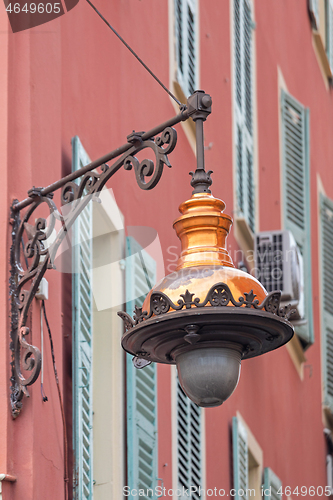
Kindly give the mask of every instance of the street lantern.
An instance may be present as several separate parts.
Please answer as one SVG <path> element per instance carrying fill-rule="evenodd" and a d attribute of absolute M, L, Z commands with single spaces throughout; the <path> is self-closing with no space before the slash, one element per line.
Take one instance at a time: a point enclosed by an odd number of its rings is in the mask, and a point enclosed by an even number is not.
<path fill-rule="evenodd" d="M 173 223 L 182 246 L 176 272 L 166 277 L 151 290 L 141 308 L 136 308 L 133 319 L 127 312 L 118 314 L 124 319 L 126 331 L 122 339 L 123 348 L 133 355 L 135 367 L 141 368 L 152 362 L 177 364 L 180 382 L 187 395 L 200 406 L 216 406 L 226 400 L 237 386 L 241 360 L 259 355 L 277 348 L 289 341 L 293 334 L 293 327 L 288 321 L 290 308 L 280 308 L 280 291 L 267 293 L 258 281 L 248 274 L 234 268 L 225 243 L 232 222 L 230 216 L 223 214 L 224 202 L 211 196 L 211 171 L 206 172 L 204 166 L 203 123 L 211 111 L 211 97 L 202 91 L 195 91 L 178 115 L 147 132 L 133 132 L 127 138 L 127 143 L 106 155 L 44 188 L 33 187 L 24 201 L 13 201 L 11 212 L 12 233 L 10 290 L 11 304 L 11 406 L 13 419 L 21 413 L 23 397 L 29 395 L 28 389 L 38 378 L 41 368 L 41 355 L 38 348 L 28 343 L 29 328 L 27 322 L 30 307 L 43 277 L 47 270 L 52 268 L 59 247 L 76 219 L 91 200 L 98 201 L 100 192 L 110 178 L 122 167 L 126 170 L 134 170 L 137 184 L 145 191 L 154 188 L 160 180 L 165 165 L 170 166 L 168 156 L 176 146 L 177 136 L 174 125 L 192 118 L 196 125 L 197 167 L 192 176 L 193 196 L 180 206 L 181 216 Z M 155 154 L 155 163 L 150 159 L 139 161 L 134 155 L 148 148 Z M 59 212 L 52 198 L 54 192 L 61 188 L 61 201 L 66 210 Z M 61 228 L 49 247 L 45 243 L 53 231 L 57 220 L 61 222 Z M 35 213 L 40 206 L 46 207 L 50 214 L 48 218 L 36 218 Z"/>
<path fill-rule="evenodd" d="M 204 167 L 203 122 L 210 112 L 211 100 L 204 92 L 197 91 L 189 99 L 189 110 L 192 104 L 197 110 L 192 117 L 196 124 L 197 154 L 197 169 L 192 175 L 192 197 L 179 206 L 181 216 L 172 224 L 181 242 L 181 251 L 175 271 L 163 279 L 150 291 L 141 308 L 136 308 L 133 319 L 126 313 L 117 313 L 124 319 L 126 331 L 122 340 L 123 349 L 134 355 L 134 365 L 140 369 L 152 362 L 176 364 L 180 383 L 187 396 L 199 406 L 210 407 L 221 405 L 234 391 L 239 380 L 241 360 L 257 356 L 278 348 L 290 340 L 293 335 L 293 326 L 287 321 L 291 311 L 290 307 L 280 308 L 281 291 L 276 291 L 268 294 L 262 285 L 251 275 L 235 268 L 226 246 L 226 239 L 232 223 L 232 218 L 224 213 L 225 203 L 211 195 L 211 171 L 206 173 Z"/>

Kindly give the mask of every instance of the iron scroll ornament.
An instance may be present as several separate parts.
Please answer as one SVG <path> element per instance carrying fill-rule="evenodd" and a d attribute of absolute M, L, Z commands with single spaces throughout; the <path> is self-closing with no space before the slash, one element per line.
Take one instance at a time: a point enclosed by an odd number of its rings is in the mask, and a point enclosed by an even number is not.
<path fill-rule="evenodd" d="M 11 367 L 11 407 L 13 419 L 21 413 L 23 396 L 29 396 L 28 387 L 37 380 L 41 367 L 41 355 L 38 348 L 28 343 L 26 339 L 30 331 L 27 323 L 29 310 L 44 275 L 48 269 L 54 268 L 54 261 L 59 247 L 77 218 L 91 200 L 99 201 L 99 194 L 109 179 L 122 167 L 126 170 L 134 169 L 136 181 L 141 189 L 149 190 L 155 187 L 160 179 L 165 165 L 171 167 L 167 155 L 174 150 L 177 140 L 176 130 L 169 126 L 164 129 L 159 137 L 142 140 L 143 132 L 132 133 L 127 139 L 131 146 L 110 166 L 105 163 L 100 163 L 100 172 L 90 171 L 84 173 L 79 182 L 68 181 L 63 187 L 61 194 L 62 209 L 61 214 L 52 199 L 53 193 L 44 196 L 42 188 L 34 188 L 27 193 L 32 202 L 21 220 L 19 209 L 15 209 L 18 202 L 14 201 L 11 212 L 12 236 L 12 243 L 10 255 L 11 272 L 10 277 L 11 321 L 11 341 L 10 348 L 12 352 Z M 38 218 L 33 226 L 29 221 L 40 205 L 48 206 L 49 218 Z M 156 160 L 146 159 L 140 162 L 135 155 L 145 149 L 151 149 Z M 53 232 L 57 220 L 61 222 L 61 227 L 53 243 L 48 248 L 45 242 Z M 30 282 L 29 289 L 25 288 Z M 24 258 L 25 265 L 21 264 Z"/>
<path fill-rule="evenodd" d="M 142 368 L 152 362 L 171 363 L 175 364 L 176 353 L 182 351 L 187 352 L 189 344 L 199 347 L 206 346 L 212 347 L 230 345 L 235 343 L 242 346 L 242 359 L 262 354 L 285 344 L 293 336 L 293 329 L 288 320 L 294 311 L 290 305 L 281 308 L 281 291 L 270 292 L 260 304 L 252 289 L 236 300 L 227 284 L 221 282 L 212 286 L 202 301 L 187 289 L 176 304 L 165 293 L 156 291 L 152 292 L 149 298 L 148 310 L 143 310 L 136 305 L 133 318 L 125 312 L 117 312 L 124 322 L 125 330 L 122 341 L 123 348 L 132 355 L 135 368 Z M 229 324 L 232 317 L 233 327 Z M 246 324 L 243 323 L 246 316 Z"/>
<path fill-rule="evenodd" d="M 149 313 L 136 306 L 135 307 L 133 319 L 127 312 L 120 312 L 116 313 L 124 320 L 125 331 L 127 331 L 143 321 L 149 319 L 154 315 L 157 316 L 168 313 L 170 309 L 178 312 L 184 308 L 189 309 L 193 306 L 199 308 L 207 306 L 218 307 L 222 307 L 227 306 L 231 303 L 234 307 L 242 307 L 253 308 L 259 310 L 264 310 L 286 320 L 293 314 L 294 310 L 291 305 L 280 307 L 281 295 L 281 291 L 273 291 L 266 296 L 261 304 L 252 290 L 240 297 L 236 300 L 227 284 L 221 282 L 212 286 L 204 299 L 201 303 L 198 297 L 193 300 L 194 294 L 187 291 L 179 296 L 182 298 L 177 301 L 177 304 L 173 303 L 169 297 L 162 292 L 153 292 L 150 297 L 149 306 Z"/>

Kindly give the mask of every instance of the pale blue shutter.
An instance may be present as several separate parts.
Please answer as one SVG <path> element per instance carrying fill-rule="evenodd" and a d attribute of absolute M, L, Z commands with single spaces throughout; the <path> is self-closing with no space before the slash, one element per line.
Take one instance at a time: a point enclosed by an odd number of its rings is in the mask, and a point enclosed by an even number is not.
<path fill-rule="evenodd" d="M 72 344 L 73 378 L 73 436 L 74 458 L 74 500 L 92 500 L 92 458 L 93 454 L 92 433 L 92 330 L 93 326 L 92 317 L 92 203 L 90 202 L 81 213 L 73 227 L 73 241 L 72 256 L 73 260 L 72 299 L 73 335 Z M 72 170 L 75 171 L 91 162 L 78 137 L 73 137 L 72 142 Z"/>
<path fill-rule="evenodd" d="M 233 417 L 232 428 L 233 454 L 233 474 L 234 484 L 233 486 L 236 491 L 234 498 L 237 500 L 249 500 L 246 495 L 248 488 L 248 453 L 247 432 L 243 424 L 237 417 Z"/>
<path fill-rule="evenodd" d="M 321 304 L 322 326 L 323 330 L 322 335 L 322 339 L 324 379 L 324 403 L 333 411 L 333 304 L 332 300 L 333 294 L 333 201 L 323 196 L 321 196 L 321 270 L 322 287 Z"/>
<path fill-rule="evenodd" d="M 198 88 L 198 64 L 197 33 L 198 29 L 197 14 L 197 7 L 196 0 L 174 0 L 175 20 L 176 55 L 177 67 L 177 79 L 181 86 L 186 97 L 192 94 Z"/>
<path fill-rule="evenodd" d="M 249 0 L 234 0 L 234 77 L 235 115 L 236 163 L 236 175 L 237 213 L 239 217 L 244 217 L 250 229 L 255 232 L 255 206 L 253 152 L 253 75 L 252 64 L 253 58 L 252 35 L 253 25 L 251 7 Z"/>
<path fill-rule="evenodd" d="M 284 224 L 285 228 L 291 231 L 303 257 L 304 267 L 305 320 L 307 324 L 296 326 L 296 332 L 302 340 L 305 346 L 312 344 L 314 340 L 312 310 L 311 247 L 310 224 L 310 177 L 309 154 L 309 110 L 284 91 L 282 91 L 281 99 L 282 115 L 283 166 L 283 190 Z"/>
<path fill-rule="evenodd" d="M 202 409 L 193 403 L 184 393 L 177 377 L 177 469 L 178 483 L 177 487 L 182 491 L 189 489 L 191 486 L 196 487 L 196 491 L 191 493 L 194 500 L 199 500 L 199 489 L 203 487 L 202 482 L 202 420 L 201 415 Z"/>
<path fill-rule="evenodd" d="M 320 22 L 319 21 L 320 17 L 319 16 L 319 0 L 308 0 L 308 4 L 310 15 L 312 25 L 313 29 L 318 30 Z"/>
<path fill-rule="evenodd" d="M 328 58 L 331 71 L 333 74 L 333 0 L 326 0 L 326 48 L 327 56 Z"/>
<path fill-rule="evenodd" d="M 157 374 L 156 365 L 153 363 L 142 369 L 136 369 L 133 365 L 131 356 L 127 354 L 126 368 L 127 394 L 127 444 L 128 486 L 137 490 L 141 489 L 148 493 L 140 497 L 144 499 L 157 498 L 154 490 L 157 485 L 158 472 L 157 451 Z M 155 283 L 156 277 L 156 264 L 153 258 L 149 256 L 133 238 L 129 237 L 127 241 L 126 276 L 126 308 L 128 313 L 133 316 L 134 305 L 141 307 L 145 297 Z"/>
<path fill-rule="evenodd" d="M 265 468 L 264 471 L 264 500 L 281 500 L 282 496 L 282 482 L 274 473 L 270 468 Z"/>

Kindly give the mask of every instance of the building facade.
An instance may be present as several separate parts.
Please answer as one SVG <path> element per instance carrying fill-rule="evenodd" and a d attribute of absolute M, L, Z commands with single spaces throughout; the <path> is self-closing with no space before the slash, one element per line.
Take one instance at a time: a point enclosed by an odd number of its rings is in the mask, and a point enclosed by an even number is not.
<path fill-rule="evenodd" d="M 0 422 L 3 436 L 0 454 L 0 496 L 5 500 L 158 498 L 217 498 L 230 495 L 239 498 L 289 499 L 330 496 L 332 484 L 333 422 L 333 177 L 333 7 L 332 0 L 114 0 L 96 7 L 182 104 L 195 89 L 204 89 L 213 99 L 212 113 L 204 124 L 206 166 L 213 171 L 212 193 L 226 202 L 226 211 L 234 220 L 227 247 L 235 266 L 256 274 L 265 286 L 283 277 L 293 283 L 292 301 L 296 296 L 295 336 L 287 346 L 258 358 L 243 361 L 240 381 L 234 394 L 221 407 L 206 409 L 197 408 L 182 392 L 174 366 L 154 364 L 137 371 L 120 344 L 123 326 L 116 312 L 125 308 L 131 314 L 158 280 L 174 271 L 180 246 L 172 227 L 179 204 L 191 197 L 189 172 L 195 169 L 195 127 L 190 120 L 177 126 L 178 142 L 158 185 L 151 192 L 138 189 L 133 170 L 119 169 L 101 193 L 102 203 L 91 202 L 81 215 L 45 276 L 48 282 L 48 297 L 44 304 L 51 335 L 63 409 L 62 415 L 49 340 L 49 333 L 41 300 L 35 298 L 29 311 L 27 340 L 41 350 L 43 362 L 40 376 L 23 399 L 21 414 L 13 420 L 10 399 L 11 358 L 9 281 L 12 232 L 10 207 L 15 199 L 24 200 L 32 186 L 45 187 L 125 143 L 132 131 L 148 130 L 179 113 L 179 107 L 135 59 L 84 0 L 56 20 L 12 34 L 5 8 L 0 9 L 1 36 L 0 113 L 2 182 L 1 213 L 1 305 Z M 286 271 L 257 259 L 261 235 L 269 235 L 270 246 L 277 235 L 290 235 L 296 261 Z M 58 208 L 65 205 L 59 189 L 53 199 Z M 50 217 L 42 206 L 36 217 Z"/>

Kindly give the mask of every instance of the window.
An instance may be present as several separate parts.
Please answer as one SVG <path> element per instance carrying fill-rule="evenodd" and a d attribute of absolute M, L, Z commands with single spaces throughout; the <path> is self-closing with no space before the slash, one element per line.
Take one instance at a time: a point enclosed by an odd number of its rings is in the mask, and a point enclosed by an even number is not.
<path fill-rule="evenodd" d="M 177 488 L 183 491 L 188 489 L 192 486 L 197 488 L 196 492 L 192 493 L 193 500 L 199 500 L 199 487 L 203 488 L 202 479 L 202 409 L 193 403 L 185 394 L 182 389 L 177 376 L 177 484 Z"/>
<path fill-rule="evenodd" d="M 137 490 L 141 489 L 148 494 L 139 498 L 156 498 L 154 489 L 157 485 L 158 475 L 157 448 L 157 374 L 156 365 L 153 363 L 142 369 L 136 369 L 132 362 L 132 356 L 127 353 L 126 368 L 127 402 L 127 464 L 128 476 L 127 485 Z M 156 262 L 142 248 L 134 238 L 130 237 L 127 240 L 126 277 L 126 304 L 127 312 L 132 315 L 135 305 L 141 307 L 148 292 L 154 286 L 156 277 Z"/>
<path fill-rule="evenodd" d="M 72 291 L 73 345 L 72 349 L 73 355 L 73 436 L 74 462 L 74 496 L 75 500 L 91 499 L 93 479 L 92 475 L 93 467 L 92 461 L 93 453 L 93 447 L 92 372 L 93 317 L 92 310 L 92 205 L 90 202 L 84 209 L 78 218 L 74 226 L 73 243 L 73 268 Z M 91 161 L 82 146 L 79 138 L 75 137 L 72 141 L 72 170 L 76 171 Z"/>
<path fill-rule="evenodd" d="M 264 491 L 264 500 L 281 500 L 282 496 L 281 491 L 282 493 L 282 484 L 280 480 L 274 473 L 270 468 L 264 468 L 264 486 L 263 484 Z"/>
<path fill-rule="evenodd" d="M 235 490 L 235 500 L 248 500 L 251 498 L 261 500 L 262 496 L 262 485 L 263 453 L 255 438 L 239 414 L 237 414 L 237 417 L 233 417 L 232 426 L 233 460 L 233 487 Z"/>
<path fill-rule="evenodd" d="M 249 0 L 234 0 L 234 99 L 235 119 L 236 173 L 236 186 L 237 218 L 244 218 L 251 231 L 255 232 L 255 199 L 254 176 L 254 166 L 253 162 L 254 156 L 253 125 L 253 38 L 252 34 L 253 26 L 251 6 Z"/>
<path fill-rule="evenodd" d="M 281 97 L 282 149 L 283 204 L 284 210 L 283 216 L 284 227 L 292 232 L 303 259 L 304 279 L 304 301 L 305 319 L 293 325 L 305 349 L 314 342 L 313 329 L 311 287 L 311 253 L 310 220 L 309 141 L 309 111 L 289 94 L 283 91 Z"/>
<path fill-rule="evenodd" d="M 333 290 L 333 201 L 321 194 L 320 201 L 321 252 L 321 271 L 322 291 L 321 300 L 322 308 L 321 312 L 322 330 L 323 360 L 324 402 L 333 414 L 333 304 L 331 299 Z"/>
<path fill-rule="evenodd" d="M 186 98 L 194 92 L 198 87 L 198 27 L 197 4 L 197 0 L 174 0 L 175 24 L 176 53 L 177 73 L 177 80 L 181 87 Z"/>

